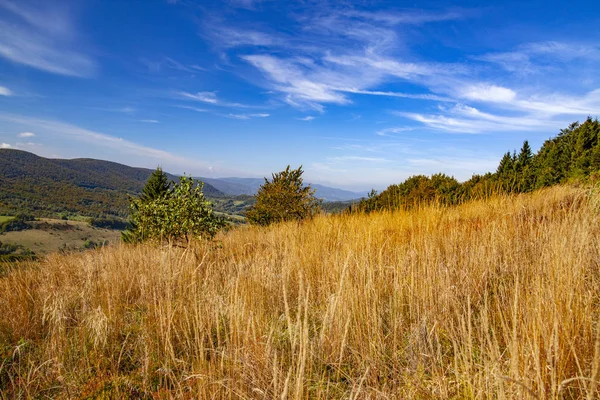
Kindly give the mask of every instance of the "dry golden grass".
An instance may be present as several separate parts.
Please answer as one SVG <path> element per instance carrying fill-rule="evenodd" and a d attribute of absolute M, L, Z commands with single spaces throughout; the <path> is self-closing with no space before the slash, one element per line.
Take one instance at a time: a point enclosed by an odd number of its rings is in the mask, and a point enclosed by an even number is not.
<path fill-rule="evenodd" d="M 430 207 L 415 211 L 346 216 L 324 216 L 303 224 L 284 224 L 263 229 L 241 228 L 220 237 L 219 243 L 196 243 L 189 249 L 146 246 L 111 248 L 67 256 L 53 255 L 42 262 L 15 270 L 0 279 L 0 386 L 2 397 L 123 398 L 238 398 L 261 399 L 288 398 L 495 398 L 597 398 L 600 369 L 600 266 L 598 195 L 584 189 L 557 187 L 527 195 L 501 197 L 452 208 Z"/>

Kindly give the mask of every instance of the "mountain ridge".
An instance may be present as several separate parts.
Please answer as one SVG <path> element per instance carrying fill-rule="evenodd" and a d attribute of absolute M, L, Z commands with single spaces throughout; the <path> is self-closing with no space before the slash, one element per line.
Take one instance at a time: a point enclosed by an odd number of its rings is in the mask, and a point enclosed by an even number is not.
<path fill-rule="evenodd" d="M 198 178 L 204 180 L 214 186 L 218 189 L 228 194 L 235 195 L 255 195 L 262 184 L 264 184 L 264 178 L 250 178 L 228 177 L 222 178 Z M 356 192 L 308 182 L 308 184 L 316 191 L 315 196 L 326 201 L 344 201 L 357 200 L 367 196 L 367 192 Z"/>

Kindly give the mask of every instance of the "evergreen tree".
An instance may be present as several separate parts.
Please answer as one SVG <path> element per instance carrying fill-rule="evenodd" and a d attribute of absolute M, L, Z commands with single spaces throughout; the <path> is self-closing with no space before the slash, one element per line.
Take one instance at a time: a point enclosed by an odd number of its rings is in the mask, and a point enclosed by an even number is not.
<path fill-rule="evenodd" d="M 525 140 L 518 156 L 516 160 L 516 168 L 517 172 L 521 172 L 525 167 L 529 165 L 533 157 L 533 154 L 530 146 L 527 140 Z"/>
<path fill-rule="evenodd" d="M 139 212 L 140 205 L 149 203 L 157 199 L 170 196 L 171 190 L 171 184 L 168 180 L 166 173 L 164 173 L 160 165 L 151 175 L 145 185 L 138 199 L 130 199 L 131 216 L 128 222 L 129 228 L 121 233 L 121 237 L 124 242 L 129 243 L 138 242 L 144 240 L 143 232 L 137 224 L 137 215 Z"/>
<path fill-rule="evenodd" d="M 532 190 L 534 185 L 535 173 L 532 162 L 533 158 L 533 154 L 530 146 L 527 140 L 525 140 L 519 154 L 516 159 L 515 170 L 516 175 L 515 180 L 517 184 L 517 192 L 526 192 Z"/>
<path fill-rule="evenodd" d="M 171 184 L 168 180 L 166 173 L 164 173 L 161 167 L 157 167 L 148 180 L 145 185 L 140 196 L 140 200 L 144 202 L 148 202 L 156 199 L 160 197 L 167 196 L 170 192 Z"/>

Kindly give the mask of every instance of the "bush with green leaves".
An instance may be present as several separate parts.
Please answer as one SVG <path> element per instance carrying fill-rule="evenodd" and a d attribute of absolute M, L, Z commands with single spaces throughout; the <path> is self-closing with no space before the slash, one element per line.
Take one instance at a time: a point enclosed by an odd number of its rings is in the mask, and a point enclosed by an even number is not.
<path fill-rule="evenodd" d="M 132 200 L 131 207 L 133 212 L 131 218 L 135 230 L 127 232 L 134 241 L 151 240 L 167 241 L 171 243 L 184 241 L 188 242 L 193 238 L 200 238 L 205 239 L 212 238 L 224 224 L 223 219 L 216 216 L 213 211 L 211 203 L 205 197 L 203 193 L 203 182 L 195 181 L 190 177 L 182 176 L 178 183 L 173 183 L 171 189 L 165 194 L 150 199 L 142 197 Z"/>
<path fill-rule="evenodd" d="M 292 170 L 288 164 L 286 169 L 278 173 L 272 174 L 272 180 L 265 179 L 265 183 L 260 187 L 256 197 L 256 202 L 245 214 L 247 221 L 253 224 L 265 226 L 274 223 L 283 221 L 300 220 L 312 217 L 321 210 L 321 201 L 314 196 L 315 190 L 308 185 L 304 187 L 302 176 L 302 167 Z"/>

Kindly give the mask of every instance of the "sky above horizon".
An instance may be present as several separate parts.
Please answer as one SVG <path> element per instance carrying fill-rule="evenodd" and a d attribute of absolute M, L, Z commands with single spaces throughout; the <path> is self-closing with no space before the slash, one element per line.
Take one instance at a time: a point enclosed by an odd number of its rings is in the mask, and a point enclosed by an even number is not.
<path fill-rule="evenodd" d="M 66 158 L 90 157 L 151 168 L 161 165 L 170 173 L 212 177 L 262 177 L 290 166 L 303 165 L 307 181 L 354 190 L 382 189 L 413 175 L 443 172 L 463 181 L 475 174 L 494 170 L 504 152 L 518 150 L 526 138 L 536 151 L 543 142 L 573 122 L 600 115 L 600 1 L 419 2 L 379 1 L 298 1 L 238 0 L 58 1 L 0 0 L 0 147 L 22 149 L 47 157 Z"/>

